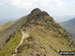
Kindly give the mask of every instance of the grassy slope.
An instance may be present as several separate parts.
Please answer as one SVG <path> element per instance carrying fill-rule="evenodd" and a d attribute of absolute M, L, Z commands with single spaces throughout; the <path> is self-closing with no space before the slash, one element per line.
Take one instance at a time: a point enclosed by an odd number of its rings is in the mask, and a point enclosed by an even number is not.
<path fill-rule="evenodd" d="M 46 23 L 47 26 L 49 26 L 49 28 L 46 27 L 45 26 L 37 25 L 35 27 L 34 26 L 32 27 L 32 32 L 30 33 L 30 36 L 33 36 L 35 38 L 39 40 L 39 43 L 44 46 L 47 56 L 53 55 L 52 56 L 58 56 L 59 54 L 58 53 L 60 50 L 61 49 L 61 51 L 71 51 L 71 50 L 75 50 L 70 47 L 69 45 L 70 44 L 67 38 L 67 36 L 66 37 L 63 36 L 66 34 L 68 35 L 68 33 L 65 30 L 59 27 L 58 28 L 52 25 Z M 31 51 L 32 49 L 31 47 L 29 49 L 26 49 L 24 46 L 25 49 L 23 49 L 21 53 L 19 53 L 19 56 L 28 56 L 29 52 L 33 52 L 33 51 Z M 45 24 L 45 22 L 42 19 L 41 21 L 38 21 L 39 24 Z M 54 21 L 53 24 L 57 24 Z M 55 32 L 55 29 L 57 32 Z M 59 32 L 61 32 L 59 33 Z M 28 51 L 30 51 L 28 52 Z M 49 22 L 48 23 L 49 23 Z M 34 49 L 34 48 L 33 49 Z"/>
<path fill-rule="evenodd" d="M 15 34 L 12 37 L 11 39 L 6 43 L 6 45 L 4 45 L 4 47 L 1 48 L 0 50 L 0 56 L 11 56 L 13 51 L 13 53 L 16 47 L 19 43 L 21 39 L 22 35 L 21 32 L 19 30 L 17 32 L 15 32 Z M 16 24 L 15 25 L 16 27 L 18 27 L 17 29 L 20 27 L 22 23 L 24 23 L 23 21 L 25 21 L 25 17 L 24 17 L 18 20 L 17 22 L 15 22 Z M 9 23 L 4 25 L 3 25 L 5 27 L 5 25 L 8 25 L 9 26 Z M 14 26 L 12 28 L 13 28 Z M 19 26 L 18 25 L 19 25 Z M 6 26 L 7 27 L 7 26 Z M 15 29 L 15 28 L 14 29 Z M 12 29 L 11 29 L 12 30 Z"/>
<path fill-rule="evenodd" d="M 5 34 L 7 35 L 9 35 L 7 34 L 8 32 L 4 34 L 2 32 L 9 28 L 12 25 L 15 23 L 15 21 L 9 21 L 6 23 L 0 26 L 0 43 L 2 43 L 2 39 L 3 38 L 2 35 L 5 36 Z M 4 39 L 5 39 L 5 38 Z M 5 41 L 5 40 L 4 40 Z M 0 44 L 1 45 L 1 44 Z"/>
<path fill-rule="evenodd" d="M 14 21 L 8 21 L 8 22 L 0 26 L 0 31 L 1 31 L 8 27 L 14 23 Z"/>
<path fill-rule="evenodd" d="M 3 30 L 0 31 L 0 47 L 1 47 L 6 44 L 6 42 L 11 38 L 12 35 L 14 35 L 14 34 L 18 29 L 20 29 L 20 28 L 24 22 L 25 20 L 25 16 L 20 19 L 17 20 L 16 21 L 14 21 L 14 23 L 10 24 L 9 23 L 4 25 L 5 28 Z M 2 41 L 2 40 L 4 40 Z M 7 25 L 7 26 L 6 25 Z M 5 26 L 6 26 L 6 27 Z"/>
<path fill-rule="evenodd" d="M 30 36 L 32 36 L 37 39 L 38 39 L 40 44 L 44 46 L 47 56 L 51 56 L 50 55 L 54 56 L 58 56 L 59 54 L 58 53 L 60 49 L 63 51 L 67 51 L 65 50 L 70 51 L 72 50 L 71 47 L 68 46 L 68 40 L 64 38 L 61 38 L 60 35 L 62 34 L 58 34 L 57 33 L 58 37 L 54 36 L 55 37 L 51 36 L 56 34 L 56 33 L 52 31 L 48 31 L 44 29 L 45 28 L 40 26 L 36 26 L 32 28 L 35 29 L 35 30 L 33 30 L 30 34 Z M 26 48 L 26 46 L 23 47 L 25 48 L 23 48 L 21 53 L 19 53 L 19 56 L 28 56 L 29 53 L 33 51 L 30 50 L 32 50 L 31 46 L 30 48 Z M 42 29 L 44 32 L 41 32 Z M 36 30 L 36 29 L 37 29 L 38 30 Z M 47 33 L 44 33 L 45 32 Z M 51 35 L 51 33 L 52 33 L 52 34 Z M 62 41 L 62 39 L 63 39 L 63 40 Z M 33 47 L 33 49 L 34 49 L 34 48 Z"/>
<path fill-rule="evenodd" d="M 32 31 L 30 34 L 30 36 L 32 36 L 38 39 L 39 39 L 40 44 L 44 46 L 47 54 L 47 56 L 53 55 L 51 56 L 58 56 L 58 53 L 61 47 L 61 50 L 71 50 L 71 48 L 67 45 L 68 41 L 66 39 L 62 38 L 61 39 L 59 34 L 59 37 L 52 37 L 51 34 L 52 33 L 56 34 L 52 31 L 48 31 L 44 30 L 44 28 L 41 29 L 43 30 L 47 33 L 41 32 L 39 28 L 42 28 L 39 26 L 34 26 L 38 29 L 36 31 Z M 13 51 L 14 51 L 16 47 L 19 43 L 21 39 L 22 35 L 20 32 L 16 32 L 16 33 L 12 39 L 0 50 L 0 56 L 11 56 Z M 30 51 L 31 53 L 32 51 L 32 47 L 27 48 L 29 47 L 26 45 L 25 44 L 24 48 L 23 48 L 21 53 L 19 53 L 19 56 L 28 56 Z M 62 41 L 62 39 L 63 39 L 63 40 Z M 62 44 L 63 43 L 65 44 Z"/>
<path fill-rule="evenodd" d="M 11 56 L 12 54 L 12 53 L 16 47 L 19 43 L 21 39 L 22 35 L 21 32 L 16 32 L 16 33 L 12 39 L 11 37 L 11 39 L 0 51 L 0 56 Z"/>

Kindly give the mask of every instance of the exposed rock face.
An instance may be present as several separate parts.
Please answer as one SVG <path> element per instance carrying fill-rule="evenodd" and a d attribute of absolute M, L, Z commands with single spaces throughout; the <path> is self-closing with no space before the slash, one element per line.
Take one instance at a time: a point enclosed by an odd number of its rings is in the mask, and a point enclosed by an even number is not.
<path fill-rule="evenodd" d="M 7 42 L 4 48 L 6 47 L 7 49 L 7 45 L 9 47 L 10 45 L 11 49 L 10 47 L 9 50 L 10 51 L 2 52 L 3 51 L 3 47 L 2 50 L 0 52 L 1 52 L 0 55 L 4 55 L 1 53 L 5 53 L 6 56 L 11 56 L 11 53 L 14 52 L 14 55 L 21 56 L 59 56 L 59 52 L 61 48 L 61 51 L 71 51 L 75 50 L 75 48 L 74 44 L 71 44 L 72 42 L 71 38 L 72 39 L 69 33 L 64 30 L 66 29 L 64 29 L 58 24 L 54 21 L 52 17 L 47 14 L 49 13 L 40 10 L 40 9 L 37 8 L 33 10 L 30 14 L 25 17 L 21 18 L 23 19 L 18 22 L 19 23 L 23 23 L 21 24 L 19 29 L 16 30 L 19 32 L 16 32 L 12 38 L 12 39 L 9 40 L 9 42 Z M 20 32 L 20 31 L 22 32 L 22 36 L 20 37 L 19 37 L 17 33 L 21 33 Z M 13 43 L 15 39 L 16 38 L 16 42 L 17 42 L 19 43 L 18 46 L 15 42 L 15 44 Z M 16 44 L 16 47 L 14 46 L 12 48 L 10 43 L 14 44 L 15 45 Z M 17 41 L 18 38 L 22 38 L 21 39 L 20 41 Z M 20 30 L 23 29 L 22 31 Z"/>
<path fill-rule="evenodd" d="M 31 14 L 35 14 L 35 15 L 41 12 L 42 11 L 38 8 L 34 9 L 32 12 L 31 10 Z"/>

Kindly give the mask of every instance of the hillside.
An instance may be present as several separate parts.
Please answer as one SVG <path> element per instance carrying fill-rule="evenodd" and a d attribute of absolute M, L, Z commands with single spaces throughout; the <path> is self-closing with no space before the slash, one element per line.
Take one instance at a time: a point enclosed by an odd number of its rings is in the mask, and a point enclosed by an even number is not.
<path fill-rule="evenodd" d="M 75 18 L 71 19 L 71 20 L 61 23 L 61 26 L 67 30 L 74 38 L 75 36 Z"/>
<path fill-rule="evenodd" d="M 0 31 L 2 31 L 6 28 L 10 26 L 15 22 L 13 21 L 8 21 L 8 22 L 0 26 Z"/>
<path fill-rule="evenodd" d="M 19 28 L 20 30 L 21 25 L 23 24 L 23 20 L 25 20 L 22 18 L 18 20 L 17 20 L 12 24 L 11 25 L 9 24 L 11 26 L 6 26 L 6 28 L 0 31 L 0 46 L 1 48 L 4 44 L 5 46 L 6 41 L 7 43 L 9 39 L 10 41 L 11 35 L 12 37 Z M 23 17 L 25 18 L 25 16 Z"/>
<path fill-rule="evenodd" d="M 4 39 L 2 38 L 7 38 L 2 41 L 2 42 L 1 46 L 2 46 L 0 50 L 0 56 L 59 56 L 59 52 L 60 50 L 63 51 L 73 51 L 75 50 L 75 46 L 72 40 L 72 38 L 69 33 L 64 30 L 66 29 L 64 29 L 58 24 L 54 21 L 52 17 L 47 14 L 49 13 L 40 10 L 40 9 L 37 8 L 32 11 L 31 12 L 29 15 L 23 17 L 18 20 L 12 25 L 8 28 L 2 32 L 0 33 L 3 35 L 0 35 L 0 39 L 2 40 Z M 4 36 L 5 35 L 7 36 Z"/>

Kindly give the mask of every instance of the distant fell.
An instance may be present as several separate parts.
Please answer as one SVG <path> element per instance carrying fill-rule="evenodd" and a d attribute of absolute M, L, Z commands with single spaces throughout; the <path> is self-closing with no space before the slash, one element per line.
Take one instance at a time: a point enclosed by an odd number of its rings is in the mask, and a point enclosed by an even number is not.
<path fill-rule="evenodd" d="M 71 20 L 61 23 L 61 26 L 67 30 L 72 36 L 73 37 L 75 38 L 75 18 L 71 19 Z"/>

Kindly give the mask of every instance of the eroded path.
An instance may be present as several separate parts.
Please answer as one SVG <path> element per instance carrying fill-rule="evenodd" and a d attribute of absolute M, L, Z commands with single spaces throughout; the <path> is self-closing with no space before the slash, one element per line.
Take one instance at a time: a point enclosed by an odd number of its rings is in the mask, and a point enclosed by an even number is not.
<path fill-rule="evenodd" d="M 17 55 L 19 51 L 18 49 L 22 46 L 23 46 L 24 42 L 27 42 L 27 40 L 26 40 L 29 36 L 29 32 L 28 31 L 24 32 L 26 31 L 21 31 L 22 35 L 22 38 L 20 42 L 16 48 L 12 56 L 17 56 Z"/>
<path fill-rule="evenodd" d="M 26 31 L 21 31 L 23 36 L 22 37 L 21 41 L 20 42 L 16 48 L 13 54 L 13 56 L 19 56 L 19 48 L 20 50 L 23 45 L 24 45 L 25 41 L 28 45 L 29 43 L 29 46 L 33 46 L 34 47 L 30 49 L 32 50 L 28 52 L 30 53 L 26 54 L 28 55 L 24 54 L 27 56 L 46 56 L 46 54 L 44 46 L 40 43 L 38 38 L 33 36 L 34 37 L 30 36 L 29 37 L 29 32 L 28 31 L 24 32 Z"/>

